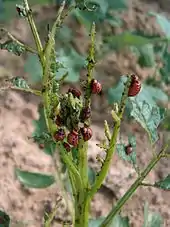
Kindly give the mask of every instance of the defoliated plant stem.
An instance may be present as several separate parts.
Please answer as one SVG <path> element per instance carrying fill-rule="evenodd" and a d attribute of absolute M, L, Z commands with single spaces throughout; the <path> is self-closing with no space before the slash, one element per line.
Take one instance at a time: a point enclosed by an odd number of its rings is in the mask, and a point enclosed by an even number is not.
<path fill-rule="evenodd" d="M 34 50 L 35 49 L 31 47 L 26 45 L 26 44 L 23 43 L 18 40 L 16 39 L 18 38 L 16 38 L 9 32 L 4 28 L 1 28 L 0 31 L 4 31 L 10 39 L 17 43 L 19 45 L 23 47 L 24 49 L 25 47 L 25 51 L 26 49 L 29 53 L 30 52 L 34 54 L 37 54 L 37 52 L 38 51 Z"/>
<path fill-rule="evenodd" d="M 86 142 L 82 139 L 80 139 L 78 147 L 78 168 L 82 181 L 83 187 L 83 191 L 82 196 L 78 194 L 76 195 L 75 200 L 75 227 L 82 227 L 88 226 L 88 219 L 89 209 L 88 203 L 89 205 L 89 200 L 86 199 L 89 185 L 88 176 L 88 160 L 87 156 L 88 142 Z"/>
<path fill-rule="evenodd" d="M 93 186 L 89 192 L 89 197 L 92 198 L 97 191 L 98 191 L 102 184 L 106 176 L 109 169 L 113 154 L 114 153 L 116 149 L 116 145 L 117 137 L 119 133 L 120 129 L 120 125 L 123 115 L 128 95 L 128 91 L 131 83 L 131 78 L 130 76 L 127 80 L 127 81 L 125 84 L 124 93 L 123 91 L 122 98 L 120 104 L 118 116 L 119 118 L 116 122 L 114 128 L 112 136 L 110 141 L 108 150 L 106 152 L 106 157 L 102 166 L 101 170 L 98 175 L 96 180 Z"/>
<path fill-rule="evenodd" d="M 47 120 L 48 116 L 47 111 L 48 113 L 49 105 L 49 93 L 48 84 L 50 76 L 51 57 L 52 51 L 55 47 L 55 38 L 54 40 L 57 25 L 61 22 L 60 21 L 61 15 L 64 9 L 65 3 L 65 1 L 64 1 L 61 6 L 58 13 L 57 18 L 53 25 L 51 32 L 49 34 L 48 41 L 47 41 L 44 49 L 42 49 L 42 52 L 45 59 L 45 64 L 42 64 L 43 72 L 43 76 L 42 80 L 43 86 L 45 90 L 43 94 L 44 104 L 45 104 L 44 113 L 48 130 L 49 130 L 50 126 L 50 122 Z"/>
<path fill-rule="evenodd" d="M 8 89 L 14 90 L 21 91 L 29 93 L 31 93 L 37 96 L 41 96 L 41 94 L 42 96 L 41 91 L 33 89 L 19 88 L 20 87 L 11 86 L 7 86 L 5 87 L 0 87 L 0 91 L 3 90 L 10 90 Z"/>
<path fill-rule="evenodd" d="M 45 221 L 44 227 L 51 227 L 51 224 L 56 215 L 57 211 L 58 207 L 59 209 L 59 204 L 57 204 L 50 215 L 49 214 L 49 219 L 48 217 L 47 221 Z"/>
<path fill-rule="evenodd" d="M 28 3 L 28 1 L 26 0 L 22 1 L 24 2 L 24 6 L 27 12 L 27 18 L 30 25 L 30 26 L 34 39 L 37 49 L 40 60 L 42 65 L 44 66 L 45 62 L 44 61 L 43 48 L 38 32 L 33 18 L 32 13 L 30 10 Z"/>
<path fill-rule="evenodd" d="M 75 226 L 73 227 L 88 227 L 89 215 L 89 210 L 90 202 L 89 198 L 85 197 L 83 203 L 79 204 L 77 202 L 76 206 L 77 205 L 75 209 L 76 213 L 75 222 Z M 79 206 L 80 205 L 82 206 Z"/>
<path fill-rule="evenodd" d="M 165 152 L 168 146 L 167 144 L 165 147 L 165 148 L 162 149 L 156 157 L 153 157 L 153 158 L 148 165 L 143 171 L 139 177 L 137 179 L 131 186 L 127 192 L 124 195 L 118 202 L 116 206 L 114 207 L 113 208 L 104 221 L 103 221 L 99 227 L 109 227 L 109 225 L 113 219 L 119 212 L 123 206 L 135 192 L 137 188 L 141 185 L 142 182 L 145 178 L 150 172 L 162 157 L 164 157 Z"/>
<path fill-rule="evenodd" d="M 63 160 L 66 164 L 68 169 L 73 175 L 74 176 L 77 183 L 77 187 L 80 192 L 80 195 L 83 190 L 82 180 L 80 175 L 76 167 L 70 158 L 65 151 L 65 149 L 60 146 L 59 145 L 61 156 Z"/>
<path fill-rule="evenodd" d="M 38 32 L 33 18 L 32 13 L 27 0 L 23 0 L 25 9 L 26 9 L 27 13 L 27 18 L 32 32 L 37 49 L 38 54 L 39 58 L 43 71 L 43 76 L 42 83 L 44 87 L 44 81 L 48 75 L 44 74 L 44 68 L 45 68 L 47 64 L 46 59 L 46 57 L 43 52 L 43 48 Z M 42 93 L 44 104 L 44 114 L 48 131 L 50 131 L 48 118 L 47 114 L 48 106 L 48 92 L 47 90 L 43 93 Z"/>
<path fill-rule="evenodd" d="M 45 46 L 43 50 L 44 55 L 46 58 L 46 63 L 44 68 L 43 85 L 46 86 L 47 86 L 49 74 L 50 64 L 51 66 L 50 57 L 51 53 L 53 48 L 55 48 L 55 37 L 57 26 L 59 26 L 61 23 L 61 16 L 65 6 L 65 1 L 63 1 L 59 9 L 57 17 L 53 25 L 51 30 L 48 35 L 48 41 L 47 41 Z"/>
<path fill-rule="evenodd" d="M 100 189 L 102 183 L 106 176 L 110 165 L 114 150 L 115 150 L 116 145 L 116 141 L 120 128 L 120 122 L 117 122 L 115 125 L 113 134 L 112 135 L 111 141 L 110 142 L 110 146 L 108 150 L 107 149 L 106 157 L 102 166 L 101 171 L 100 171 L 98 176 L 97 177 L 96 181 L 93 186 L 91 190 L 89 192 L 89 197 L 92 198 L 96 192 Z"/>
<path fill-rule="evenodd" d="M 95 23 L 92 24 L 90 35 L 91 37 L 91 45 L 90 47 L 88 56 L 87 61 L 88 61 L 87 68 L 87 85 L 85 93 L 85 105 L 86 107 L 90 106 L 91 89 L 91 82 L 93 78 L 93 71 L 95 64 L 95 33 L 96 35 L 95 28 Z"/>
<path fill-rule="evenodd" d="M 88 185 L 88 162 L 87 155 L 88 143 L 86 142 L 82 139 L 79 141 L 78 150 L 78 167 L 79 171 L 82 181 L 84 189 L 87 189 Z"/>
<path fill-rule="evenodd" d="M 83 186 L 83 192 L 81 197 L 78 193 L 78 197 L 75 198 L 75 226 L 73 227 L 88 227 L 88 221 L 89 209 L 90 199 L 88 196 L 89 185 L 88 174 L 88 161 L 87 154 L 88 146 L 88 142 L 86 142 L 82 139 L 81 139 L 78 146 L 78 169 L 82 180 Z M 85 95 L 84 94 L 85 102 L 85 107 L 90 107 L 91 87 L 91 82 L 93 78 L 92 73 L 93 73 L 93 69 L 95 65 L 95 58 L 94 60 L 95 52 L 95 25 L 93 22 L 90 35 L 91 37 L 91 46 L 89 50 L 89 54 L 87 60 L 88 60 L 87 69 L 87 81 Z"/>

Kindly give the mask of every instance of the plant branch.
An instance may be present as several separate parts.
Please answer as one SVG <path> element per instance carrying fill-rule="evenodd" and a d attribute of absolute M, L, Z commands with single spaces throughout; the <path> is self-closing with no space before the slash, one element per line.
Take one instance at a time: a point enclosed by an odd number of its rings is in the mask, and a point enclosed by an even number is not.
<path fill-rule="evenodd" d="M 88 144 L 86 141 L 85 143 L 83 139 L 82 138 L 79 142 L 78 149 L 78 167 L 79 171 L 83 184 L 84 189 L 86 189 L 87 191 L 88 183 L 88 161 L 87 154 Z"/>
<path fill-rule="evenodd" d="M 111 138 L 111 135 L 108 123 L 105 119 L 104 123 L 105 135 L 108 141 L 110 142 Z"/>
<path fill-rule="evenodd" d="M 91 82 L 93 78 L 93 71 L 95 64 L 95 33 L 96 35 L 95 28 L 95 23 L 93 23 L 91 29 L 90 35 L 91 39 L 91 45 L 89 49 L 89 54 L 87 58 L 88 62 L 87 67 L 87 85 L 84 98 L 85 98 L 85 105 L 86 107 L 90 106 L 91 89 Z"/>
<path fill-rule="evenodd" d="M 111 211 L 105 219 L 101 224 L 99 227 L 108 227 L 111 222 L 115 216 L 116 216 L 123 206 L 135 192 L 137 188 L 141 185 L 142 182 L 145 178 L 150 172 L 162 157 L 164 157 L 165 152 L 168 147 L 168 145 L 166 145 L 159 153 L 156 157 L 153 157 L 153 158 L 148 165 L 137 179 L 131 186 L 127 192 L 124 195 L 118 202 L 117 204 Z"/>
<path fill-rule="evenodd" d="M 139 185 L 142 186 L 148 187 L 152 187 L 159 188 L 154 184 L 152 184 L 143 182 Z"/>
<path fill-rule="evenodd" d="M 128 92 L 131 82 L 131 78 L 130 76 L 125 84 L 124 92 L 123 92 L 121 101 L 118 116 L 119 116 L 119 120 L 117 122 L 115 118 L 116 123 L 115 124 L 113 133 L 110 141 L 108 150 L 106 152 L 106 157 L 102 166 L 101 170 L 98 175 L 96 180 L 93 186 L 89 192 L 89 196 L 91 199 L 98 190 L 101 187 L 102 183 L 106 176 L 109 169 L 113 154 L 115 152 L 116 148 L 117 137 L 119 133 L 120 129 L 120 123 L 122 119 L 124 110 L 125 109 L 126 101 L 128 96 Z"/>
<path fill-rule="evenodd" d="M 55 45 L 55 41 L 54 37 L 55 38 L 57 26 L 59 26 L 61 23 L 61 16 L 65 6 L 65 1 L 63 1 L 59 9 L 57 17 L 53 25 L 51 30 L 48 35 L 48 39 L 46 43 L 45 48 L 43 50 L 44 55 L 46 59 L 46 63 L 44 68 L 43 85 L 46 86 L 48 82 L 49 72 L 50 66 L 51 66 L 50 62 L 51 58 L 51 53 Z"/>
<path fill-rule="evenodd" d="M 53 220 L 56 215 L 57 211 L 59 207 L 59 202 L 61 201 L 61 197 L 60 200 L 57 201 L 57 203 L 51 213 L 50 213 L 48 218 L 45 222 L 44 227 L 50 227 Z"/>
<path fill-rule="evenodd" d="M 4 31 L 7 35 L 8 37 L 19 45 L 23 47 L 24 48 L 26 48 L 24 49 L 34 54 L 37 54 L 37 51 L 33 48 L 29 46 L 28 46 L 22 42 L 20 41 L 16 38 L 9 32 L 4 28 L 1 28 L 0 31 Z"/>
<path fill-rule="evenodd" d="M 168 158 L 170 158 L 170 153 L 168 153 L 166 152 L 163 157 Z"/>
<path fill-rule="evenodd" d="M 29 7 L 28 2 L 27 0 L 23 0 L 24 2 L 24 6 L 27 12 L 27 18 L 32 32 L 34 39 L 37 49 L 40 60 L 42 64 L 43 66 L 44 64 L 43 48 L 38 32 L 32 15 L 31 9 Z"/>
<path fill-rule="evenodd" d="M 8 86 L 4 87 L 0 87 L 0 91 L 12 89 L 11 90 L 21 91 L 29 93 L 31 93 L 37 96 L 41 96 L 41 94 L 42 96 L 41 91 L 33 89 L 21 88 L 13 86 Z"/>
<path fill-rule="evenodd" d="M 76 185 L 80 193 L 82 193 L 83 189 L 83 186 L 81 177 L 76 167 L 68 155 L 65 151 L 65 150 L 62 146 L 61 148 L 61 144 L 59 145 L 61 157 L 66 164 L 68 169 L 73 175 L 74 176 L 77 183 L 77 185 Z"/>
<path fill-rule="evenodd" d="M 45 66 L 42 62 L 43 74 L 42 82 L 44 90 L 43 96 L 44 106 L 45 106 L 44 111 L 44 115 L 45 117 L 48 130 L 50 130 L 50 122 L 48 119 L 49 101 L 49 85 L 48 83 L 50 78 L 51 68 L 50 70 L 51 64 L 51 56 L 52 52 L 55 48 L 55 41 L 54 36 L 55 38 L 56 27 L 60 21 L 61 15 L 64 9 L 65 4 L 65 0 L 61 6 L 60 6 L 57 18 L 53 25 L 52 29 L 48 36 L 48 39 L 46 43 L 45 49 L 41 50 L 43 51 L 43 55 L 46 59 Z"/>

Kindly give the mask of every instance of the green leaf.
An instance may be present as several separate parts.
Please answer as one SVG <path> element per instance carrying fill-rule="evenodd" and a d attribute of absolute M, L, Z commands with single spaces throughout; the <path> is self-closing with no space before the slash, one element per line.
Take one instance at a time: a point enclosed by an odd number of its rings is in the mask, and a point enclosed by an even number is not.
<path fill-rule="evenodd" d="M 11 80 L 11 81 L 13 84 L 15 86 L 19 88 L 29 89 L 29 87 L 27 83 L 23 78 L 16 77 Z"/>
<path fill-rule="evenodd" d="M 106 37 L 104 38 L 104 42 L 105 42 L 111 46 L 112 48 L 117 49 L 121 49 L 127 46 L 134 46 L 139 47 L 150 43 L 154 41 L 151 39 L 146 38 L 138 35 L 133 34 L 129 32 L 125 32 L 118 35 Z"/>
<path fill-rule="evenodd" d="M 94 170 L 92 168 L 88 167 L 88 178 L 91 186 L 92 185 L 93 185 L 96 179 L 96 174 Z"/>
<path fill-rule="evenodd" d="M 134 148 L 132 144 L 132 146 L 133 150 L 131 154 L 127 155 L 125 151 L 125 145 L 123 144 L 117 144 L 116 149 L 119 156 L 121 158 L 126 161 L 133 163 L 131 164 L 136 164 L 136 157 L 135 146 Z"/>
<path fill-rule="evenodd" d="M 8 214 L 1 210 L 0 211 L 0 227 L 10 227 L 10 218 Z"/>
<path fill-rule="evenodd" d="M 162 227 L 163 223 L 162 216 L 161 218 L 160 214 L 156 213 L 149 213 L 148 222 L 148 227 Z"/>
<path fill-rule="evenodd" d="M 19 56 L 23 53 L 25 52 L 25 48 L 22 46 L 21 46 L 17 43 L 12 40 L 9 40 L 3 43 L 0 43 L 0 49 L 7 50 L 7 51 L 12 53 L 18 56 Z"/>
<path fill-rule="evenodd" d="M 60 68 L 56 74 L 56 79 L 61 79 L 63 75 L 67 73 L 68 71 L 68 75 L 65 80 L 65 81 L 70 82 L 77 82 L 79 79 L 80 71 L 83 67 L 85 64 L 85 58 L 78 54 L 73 48 L 69 48 L 69 50 L 60 49 L 57 53 L 57 61 L 58 61 L 63 64 L 65 68 Z"/>
<path fill-rule="evenodd" d="M 162 75 L 162 80 L 163 80 L 165 84 L 170 84 L 170 53 L 167 51 L 166 50 L 162 58 L 164 65 L 163 63 L 163 67 L 161 67 L 160 71 L 161 77 Z"/>
<path fill-rule="evenodd" d="M 34 122 L 35 129 L 34 133 L 40 134 L 41 133 L 44 131 L 47 131 L 47 128 L 45 119 L 44 115 L 44 111 L 43 107 L 40 106 L 39 109 L 38 113 L 39 111 L 39 119 L 37 120 L 32 121 Z"/>
<path fill-rule="evenodd" d="M 156 142 L 158 138 L 157 129 L 157 128 L 164 117 L 164 111 L 157 106 L 149 103 L 144 100 L 143 101 L 135 99 L 137 100 L 133 101 L 132 102 L 132 107 L 131 116 L 133 116 L 137 122 L 139 122 L 142 127 L 146 130 L 149 136 L 150 140 L 150 141 L 152 144 Z"/>
<path fill-rule="evenodd" d="M 170 32 L 169 28 L 170 26 L 170 22 L 165 16 L 158 14 L 154 12 L 149 12 L 149 15 L 157 17 L 156 18 L 157 22 L 160 26 L 162 30 L 165 34 L 168 39 L 170 36 Z"/>
<path fill-rule="evenodd" d="M 116 216 L 115 216 L 111 223 L 110 222 L 109 227 L 130 227 L 129 220 L 129 218 L 127 217 L 123 217 L 119 215 L 118 215 Z M 96 219 L 90 219 L 89 222 L 89 226 L 87 227 L 99 227 L 102 222 L 104 221 L 105 217 L 100 217 Z"/>
<path fill-rule="evenodd" d="M 139 66 L 146 67 L 154 67 L 156 63 L 155 61 L 155 57 L 154 48 L 152 44 L 147 44 L 139 48 L 138 49 L 140 53 L 140 58 L 139 56 L 138 63 L 141 65 Z"/>
<path fill-rule="evenodd" d="M 145 101 L 146 102 L 152 107 L 152 106 L 156 106 L 158 101 L 168 102 L 168 96 L 160 89 L 159 88 L 147 85 L 142 85 L 142 88 L 139 94 L 135 97 L 130 98 L 127 100 L 126 109 L 125 108 L 127 116 L 131 112 L 134 107 L 133 105 L 132 107 L 132 103 L 135 99 L 136 103 Z M 112 104 L 116 102 L 119 103 L 121 99 L 122 94 L 124 87 L 124 82 L 126 81 L 126 77 L 122 76 L 121 77 L 118 83 L 118 84 L 113 87 L 108 89 L 108 94 L 107 96 L 109 105 L 110 104 Z"/>
<path fill-rule="evenodd" d="M 88 2 L 88 4 L 96 6 L 96 8 L 95 6 L 96 10 L 92 11 L 94 13 L 92 14 L 97 14 L 99 12 L 101 13 L 99 14 L 105 15 L 107 13 L 109 5 L 109 1 L 103 0 L 91 0 L 86 2 Z M 99 11 L 97 12 L 97 8 Z"/>
<path fill-rule="evenodd" d="M 44 174 L 26 171 L 20 170 L 21 169 L 16 169 L 15 172 L 18 179 L 24 186 L 31 188 L 46 188 L 50 186 L 55 183 L 55 179 L 54 176 L 50 175 L 46 175 Z"/>
<path fill-rule="evenodd" d="M 108 91 L 108 100 L 109 104 L 111 104 L 115 102 L 119 102 L 121 99 L 122 94 L 124 89 L 124 83 L 127 79 L 126 77 L 122 76 L 121 76 L 119 81 L 117 85 L 116 84 L 113 88 L 109 88 Z"/>
<path fill-rule="evenodd" d="M 104 219 L 104 217 L 100 217 L 96 219 L 90 219 L 89 222 L 89 226 L 87 227 L 99 227 L 99 226 L 102 222 Z"/>
<path fill-rule="evenodd" d="M 123 26 L 123 22 L 121 18 L 117 16 L 109 15 L 111 14 L 106 14 L 106 19 L 104 19 L 108 22 L 109 22 L 110 25 L 114 27 L 119 27 Z"/>
<path fill-rule="evenodd" d="M 88 31 L 89 30 L 91 26 L 92 22 L 94 22 L 97 24 L 101 23 L 107 20 L 109 20 L 110 23 L 112 23 L 112 19 L 108 12 L 111 10 L 120 10 L 127 9 L 127 1 L 125 0 L 119 0 L 121 1 L 113 0 L 90 0 L 86 2 L 88 8 L 95 8 L 95 10 L 89 10 L 91 11 L 85 10 L 75 10 L 74 9 L 73 14 L 81 24 L 85 25 Z M 114 20 L 113 18 L 113 23 L 115 26 Z M 96 7 L 93 7 L 94 6 Z"/>
<path fill-rule="evenodd" d="M 148 204 L 149 203 L 145 202 L 144 209 L 144 222 L 143 227 L 148 227 L 148 221 L 149 209 Z"/>
<path fill-rule="evenodd" d="M 48 132 L 44 115 L 44 111 L 43 107 L 39 107 L 39 119 L 37 120 L 33 120 L 33 122 L 35 129 L 32 135 L 35 140 L 38 144 L 43 144 L 45 145 L 44 150 L 45 153 L 49 155 L 52 155 L 56 148 L 56 144 L 52 141 L 51 137 L 48 133 Z M 46 137 L 49 136 L 49 139 Z"/>
<path fill-rule="evenodd" d="M 147 85 L 142 85 L 142 88 L 140 92 L 136 97 L 135 99 L 138 101 L 146 101 L 151 105 L 156 105 L 157 101 L 161 101 L 166 102 L 168 101 L 168 97 L 166 93 L 165 93 L 160 89 L 159 88 Z M 133 99 L 135 98 L 130 98 Z"/>
<path fill-rule="evenodd" d="M 136 148 L 136 137 L 133 135 L 129 135 L 128 138 L 129 145 L 130 143 L 132 147 L 135 148 Z"/>
<path fill-rule="evenodd" d="M 24 68 L 26 72 L 30 74 L 31 80 L 35 83 L 39 82 L 40 80 L 41 82 L 42 74 L 43 74 L 41 65 L 40 64 L 38 57 L 35 55 L 29 54 L 29 55 L 26 61 Z"/>
<path fill-rule="evenodd" d="M 16 4 L 21 4 L 21 0 L 3 0 L 3 10 L 0 14 L 0 20 L 8 21 L 14 17 L 18 16 L 17 15 L 17 11 L 15 10 Z M 30 7 L 37 4 L 40 5 L 49 3 L 49 0 L 37 0 L 35 3 L 35 0 L 29 0 L 29 3 Z"/>
<path fill-rule="evenodd" d="M 123 9 L 127 9 L 128 5 L 127 3 L 129 2 L 126 0 L 118 0 L 120 1 L 116 0 L 108 0 L 109 8 L 109 9 L 118 10 Z"/>
<path fill-rule="evenodd" d="M 139 94 L 135 97 L 133 97 L 129 99 L 131 103 L 132 107 L 131 116 L 133 116 L 141 125 L 147 132 L 149 136 L 150 140 L 151 143 L 155 143 L 158 139 L 157 128 L 164 117 L 165 110 L 162 109 L 157 106 L 156 101 L 168 101 L 168 97 L 161 89 L 155 88 L 151 86 L 145 85 L 143 85 L 143 87 Z"/>
<path fill-rule="evenodd" d="M 130 219 L 126 216 L 127 217 L 123 217 L 119 215 L 118 215 L 113 219 L 111 227 L 130 227 L 129 220 Z"/>
<path fill-rule="evenodd" d="M 170 190 L 170 176 L 169 174 L 166 178 L 157 182 L 155 182 L 155 186 L 161 188 L 161 189 Z"/>
<path fill-rule="evenodd" d="M 149 211 L 148 203 L 146 201 L 144 208 L 144 223 L 142 227 L 161 227 L 163 223 L 162 217 L 159 214 L 152 212 Z"/>
<path fill-rule="evenodd" d="M 119 81 L 113 88 L 109 88 L 108 91 L 107 97 L 108 101 L 109 104 L 118 103 L 120 102 L 121 98 L 124 88 L 124 84 L 127 79 L 127 77 L 125 76 L 121 76 Z M 127 102 L 125 110 L 126 116 L 128 116 L 130 112 L 131 108 L 131 104 L 128 99 Z"/>
<path fill-rule="evenodd" d="M 69 42 L 68 43 L 72 41 L 74 37 L 73 36 L 73 31 L 68 26 L 64 25 L 58 30 L 56 39 L 58 40 L 58 39 L 63 42 L 65 43 Z"/>

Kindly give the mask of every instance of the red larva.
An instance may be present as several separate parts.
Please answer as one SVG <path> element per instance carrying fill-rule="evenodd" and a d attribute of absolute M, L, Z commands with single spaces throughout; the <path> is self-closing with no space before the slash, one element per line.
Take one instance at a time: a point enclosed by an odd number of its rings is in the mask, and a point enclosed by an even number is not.
<path fill-rule="evenodd" d="M 72 93 L 73 95 L 74 96 L 78 98 L 80 98 L 81 94 L 81 93 L 78 89 L 74 88 L 69 88 L 68 92 Z"/>
<path fill-rule="evenodd" d="M 91 116 L 91 108 L 90 107 L 86 107 L 82 109 L 82 111 L 81 116 L 82 120 L 86 120 L 90 118 Z"/>
<path fill-rule="evenodd" d="M 21 11 L 22 10 L 18 7 L 16 7 L 17 12 L 20 13 Z"/>
<path fill-rule="evenodd" d="M 131 144 L 127 144 L 129 145 L 125 146 L 125 151 L 127 155 L 129 155 L 133 152 L 133 148 L 132 148 Z"/>
<path fill-rule="evenodd" d="M 77 132 L 74 130 L 72 131 L 68 134 L 67 139 L 68 143 L 74 147 L 76 147 L 78 145 L 79 137 L 78 132 Z"/>
<path fill-rule="evenodd" d="M 132 79 L 131 85 L 128 92 L 128 96 L 131 97 L 135 96 L 140 92 L 141 88 L 141 82 L 140 82 L 138 77 L 135 75 L 131 75 Z"/>
<path fill-rule="evenodd" d="M 67 152 L 70 152 L 71 148 L 69 144 L 65 142 L 64 141 L 63 145 Z"/>
<path fill-rule="evenodd" d="M 57 115 L 55 122 L 57 126 L 62 126 L 63 124 L 62 117 L 61 119 L 60 115 Z"/>
<path fill-rule="evenodd" d="M 58 141 L 62 141 L 65 137 L 65 133 L 64 129 L 60 128 L 54 135 L 55 140 Z"/>
<path fill-rule="evenodd" d="M 81 131 L 84 141 L 86 141 L 90 140 L 93 134 L 92 131 L 92 129 L 88 127 L 83 127 L 85 128 L 81 128 Z"/>
<path fill-rule="evenodd" d="M 40 145 L 39 143 L 39 148 L 42 149 L 46 148 L 45 147 L 45 146 L 42 142 Z"/>
<path fill-rule="evenodd" d="M 91 92 L 94 94 L 98 94 L 102 91 L 102 87 L 101 83 L 94 79 L 93 79 L 91 83 Z"/>

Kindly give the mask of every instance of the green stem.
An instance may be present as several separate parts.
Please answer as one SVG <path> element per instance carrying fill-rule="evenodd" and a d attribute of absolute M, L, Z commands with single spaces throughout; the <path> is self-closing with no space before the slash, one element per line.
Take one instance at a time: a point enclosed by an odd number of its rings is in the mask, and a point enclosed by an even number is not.
<path fill-rule="evenodd" d="M 87 57 L 88 62 L 87 67 L 87 86 L 84 97 L 85 99 L 85 105 L 86 107 L 90 106 L 91 102 L 90 104 L 91 99 L 90 101 L 91 95 L 91 82 L 93 78 L 93 71 L 95 64 L 95 23 L 92 24 L 90 35 L 91 37 L 91 45 L 89 50 L 88 59 Z"/>
<path fill-rule="evenodd" d="M 110 141 L 108 151 L 107 149 L 106 157 L 102 166 L 101 170 L 98 175 L 96 180 L 93 186 L 89 192 L 89 197 L 92 198 L 97 191 L 98 191 L 102 184 L 106 176 L 109 169 L 113 154 L 114 153 L 116 149 L 116 145 L 117 139 L 120 129 L 120 125 L 123 115 L 126 103 L 127 98 L 128 96 L 128 92 L 131 82 L 131 77 L 129 77 L 125 85 L 125 87 L 120 104 L 119 112 L 118 114 L 119 118 L 118 120 L 115 124 L 113 133 Z"/>
<path fill-rule="evenodd" d="M 117 204 L 111 211 L 105 219 L 101 224 L 99 227 L 109 227 L 109 225 L 113 219 L 119 212 L 123 206 L 135 192 L 138 187 L 140 186 L 142 182 L 145 178 L 158 162 L 162 157 L 164 157 L 165 150 L 167 149 L 168 145 L 166 145 L 164 149 L 162 149 L 158 155 L 152 159 L 148 165 L 137 179 L 131 186 L 129 189 L 125 194 L 118 202 Z"/>
<path fill-rule="evenodd" d="M 72 172 L 68 171 L 68 173 L 71 185 L 73 197 L 75 198 L 77 194 L 76 183 L 74 175 L 73 176 Z"/>
<path fill-rule="evenodd" d="M 120 122 L 117 122 L 115 125 L 113 134 L 110 142 L 110 146 L 107 152 L 105 160 L 103 164 L 100 172 L 97 178 L 95 183 L 92 188 L 89 192 L 89 197 L 91 197 L 92 198 L 96 192 L 100 189 L 101 185 L 107 174 L 111 161 L 113 154 L 113 153 L 115 150 L 116 144 L 116 140 L 119 133 L 120 127 Z"/>
<path fill-rule="evenodd" d="M 147 187 L 154 187 L 158 188 L 156 185 L 148 183 L 143 182 L 139 185 Z"/>
<path fill-rule="evenodd" d="M 89 198 L 85 197 L 83 202 L 81 203 L 77 202 L 75 205 L 75 226 L 73 227 L 88 227 L 89 216 L 89 212 L 90 200 Z"/>
<path fill-rule="evenodd" d="M 24 0 L 24 5 L 27 12 L 27 18 L 30 25 L 30 26 L 34 39 L 36 45 L 40 60 L 41 60 L 42 65 L 44 65 L 43 47 L 38 33 L 33 17 L 29 7 L 28 2 L 27 0 Z"/>
<path fill-rule="evenodd" d="M 29 93 L 31 93 L 35 95 L 39 96 L 43 95 L 41 93 L 41 91 L 33 89 L 19 88 L 20 87 L 11 86 L 7 86 L 5 87 L 0 87 L 0 91 L 3 90 L 10 90 L 8 89 L 19 91 L 23 91 Z"/>
<path fill-rule="evenodd" d="M 28 51 L 34 54 L 38 54 L 37 53 L 36 49 L 35 51 L 34 48 L 31 47 L 26 45 L 27 44 L 25 44 L 21 42 L 16 38 L 9 32 L 4 28 L 1 28 L 0 31 L 4 31 L 10 39 L 17 43 L 18 44 L 23 47 Z"/>
<path fill-rule="evenodd" d="M 48 120 L 49 101 L 49 92 L 48 83 L 50 75 L 51 59 L 51 55 L 52 51 L 55 47 L 55 38 L 54 40 L 57 25 L 61 22 L 60 21 L 61 15 L 64 9 L 65 3 L 65 1 L 64 1 L 59 10 L 56 21 L 54 23 L 51 32 L 50 32 L 48 40 L 46 44 L 45 49 L 41 50 L 43 51 L 43 56 L 44 56 L 46 60 L 45 64 L 42 64 L 43 72 L 43 76 L 42 80 L 43 86 L 45 90 L 43 94 L 44 104 L 45 108 L 44 109 L 44 115 L 45 117 L 48 130 L 50 129 L 50 123 Z"/>
<path fill-rule="evenodd" d="M 80 192 L 84 191 L 83 190 L 83 186 L 81 177 L 77 169 L 72 161 L 63 148 L 60 147 L 60 150 L 61 156 L 63 160 L 66 164 L 69 171 L 71 171 L 71 172 L 74 176 L 77 183 L 77 186 Z"/>
<path fill-rule="evenodd" d="M 78 167 L 79 171 L 83 184 L 84 189 L 86 189 L 87 191 L 88 183 L 88 161 L 87 154 L 88 144 L 86 141 L 85 143 L 83 139 L 82 138 L 79 142 L 78 149 Z"/>
<path fill-rule="evenodd" d="M 88 160 L 87 155 L 88 143 L 81 139 L 78 146 L 78 169 L 82 180 L 83 188 L 83 192 L 81 197 L 79 193 L 78 193 L 75 198 L 75 227 L 89 226 L 88 225 L 88 215 L 89 211 L 88 200 L 86 199 L 88 187 L 89 186 L 88 175 Z"/>
<path fill-rule="evenodd" d="M 51 224 L 53 220 L 56 215 L 57 211 L 59 207 L 59 204 L 57 204 L 53 210 L 51 214 L 50 212 L 49 218 L 45 221 L 44 227 L 51 227 Z"/>

